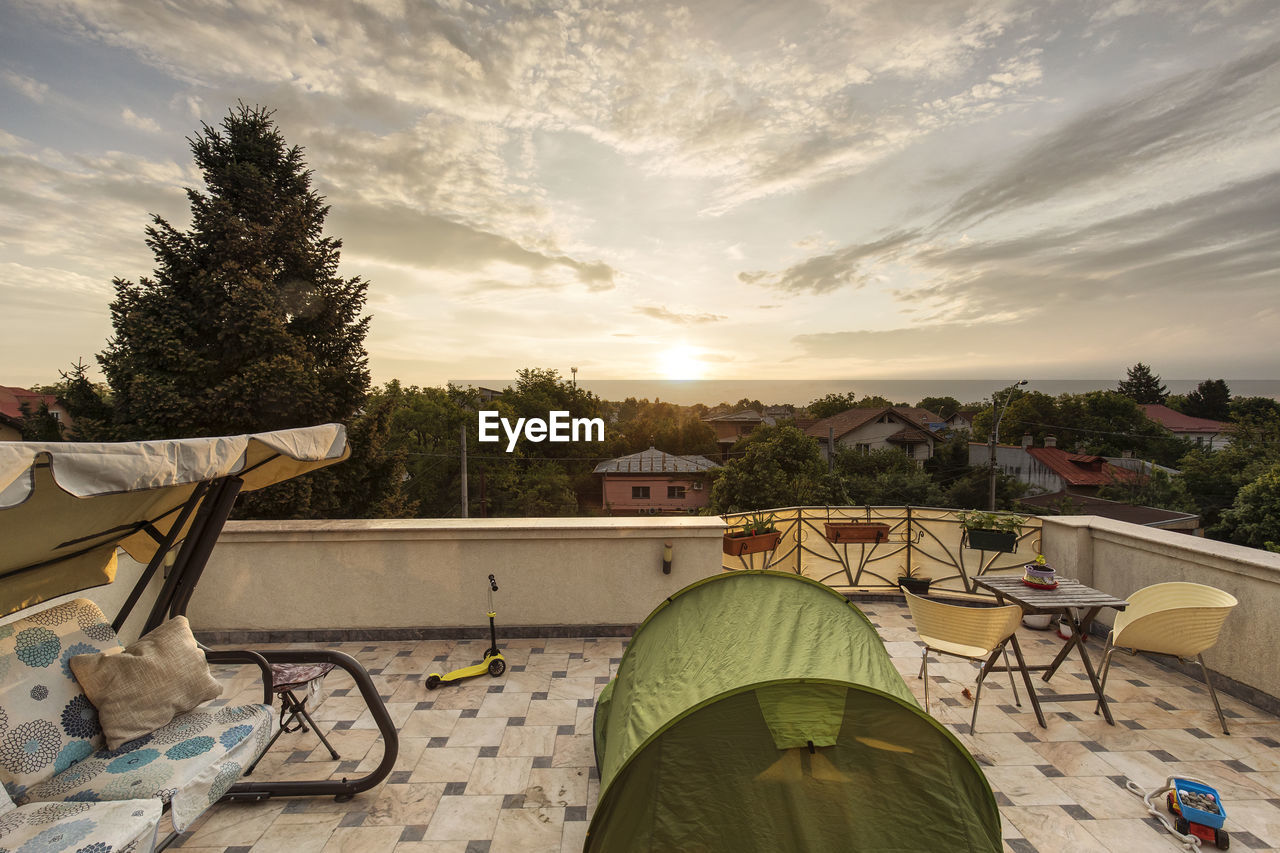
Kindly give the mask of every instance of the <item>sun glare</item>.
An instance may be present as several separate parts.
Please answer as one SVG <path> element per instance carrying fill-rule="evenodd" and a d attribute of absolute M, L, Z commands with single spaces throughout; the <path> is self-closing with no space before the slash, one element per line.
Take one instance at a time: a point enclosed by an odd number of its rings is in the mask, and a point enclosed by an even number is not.
<path fill-rule="evenodd" d="M 658 352 L 657 361 L 657 372 L 662 378 L 672 380 L 690 380 L 703 378 L 706 368 L 705 364 L 699 359 L 699 349 L 682 343 L 665 347 Z"/>

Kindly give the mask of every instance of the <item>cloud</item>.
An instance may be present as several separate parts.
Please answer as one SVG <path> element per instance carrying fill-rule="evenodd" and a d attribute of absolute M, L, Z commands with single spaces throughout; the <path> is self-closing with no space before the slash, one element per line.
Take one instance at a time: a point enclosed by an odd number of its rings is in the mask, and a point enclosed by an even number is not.
<path fill-rule="evenodd" d="M 531 250 L 506 237 L 446 219 L 437 215 L 393 204 L 372 205 L 354 202 L 333 210 L 328 224 L 331 231 L 343 236 L 345 253 L 422 269 L 446 269 L 481 274 L 493 264 L 504 264 L 518 270 L 548 277 L 531 279 L 531 285 L 556 286 L 564 283 L 556 274 L 564 272 L 591 292 L 613 289 L 615 271 L 605 262 L 579 260 L 565 255 Z M 480 281 L 491 278 L 482 274 Z"/>
<path fill-rule="evenodd" d="M 637 306 L 633 309 L 638 313 L 661 321 L 680 325 L 701 324 L 718 322 L 728 318 L 724 315 L 709 313 L 679 313 L 660 306 Z"/>
<path fill-rule="evenodd" d="M 1275 130 L 1268 116 L 1274 107 L 1272 94 L 1280 87 L 1280 43 L 1273 43 L 1264 49 L 1216 67 L 1177 76 L 1138 96 L 1118 99 L 1085 112 L 1030 144 L 1011 164 L 964 193 L 939 221 L 939 229 L 960 227 L 1071 193 L 1094 188 L 1103 180 L 1122 179 L 1161 163 L 1218 149 L 1226 138 L 1237 141 Z"/>
<path fill-rule="evenodd" d="M 125 123 L 129 126 L 148 133 L 162 133 L 162 128 L 153 118 L 140 116 L 128 107 L 122 109 L 121 117 Z"/>
<path fill-rule="evenodd" d="M 837 251 L 811 257 L 780 272 L 758 271 L 738 273 L 738 280 L 747 284 L 759 284 L 780 292 L 823 294 L 848 285 L 861 288 L 871 274 L 866 268 L 889 260 L 920 235 L 915 231 L 899 231 L 870 243 L 851 245 Z"/>
<path fill-rule="evenodd" d="M 501 146 L 517 146 L 533 132 L 574 132 L 609 146 L 647 174 L 710 181 L 706 214 L 720 215 L 747 203 L 858 173 L 938 127 L 937 108 L 919 104 L 964 93 L 966 111 L 953 105 L 947 122 L 989 103 L 1003 103 L 1039 81 L 1033 57 L 1010 36 L 1031 18 L 1016 2 L 980 0 L 943 6 L 924 1 L 830 2 L 827 16 L 798 15 L 791 5 L 745 7 L 734 1 L 681 5 L 610 0 L 585 6 L 567 1 L 497 7 L 484 4 L 363 4 L 337 1 L 175 6 L 161 0 L 27 0 L 28 11 L 66 30 L 126 50 L 190 86 L 236 93 L 291 90 L 349 116 L 379 116 L 400 132 L 419 119 L 452 118 L 478 134 L 501 136 Z M 887 101 L 863 91 L 881 79 L 910 83 Z M 986 65 L 981 88 L 953 81 Z M 731 14 L 739 24 L 726 34 L 722 23 Z M 429 146 L 414 151 L 431 157 Z"/>
<path fill-rule="evenodd" d="M 49 94 L 51 88 L 44 83 L 27 76 L 19 74 L 10 70 L 0 71 L 0 78 L 10 87 L 36 103 L 43 103 Z"/>

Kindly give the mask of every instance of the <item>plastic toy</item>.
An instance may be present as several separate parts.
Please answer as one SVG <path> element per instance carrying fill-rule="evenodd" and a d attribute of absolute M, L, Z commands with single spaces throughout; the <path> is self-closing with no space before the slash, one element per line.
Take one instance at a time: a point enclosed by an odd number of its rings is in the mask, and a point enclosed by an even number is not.
<path fill-rule="evenodd" d="M 493 593 L 499 590 L 494 575 L 490 574 L 488 578 L 490 588 L 488 594 L 489 606 L 488 610 L 491 644 L 484 654 L 484 659 L 479 663 L 444 674 L 434 673 L 429 674 L 425 683 L 428 689 L 433 690 L 443 684 L 451 684 L 486 673 L 493 677 L 501 676 L 506 668 L 505 659 L 497 648 L 495 620 L 496 616 L 493 603 Z"/>
<path fill-rule="evenodd" d="M 1229 833 L 1223 828 L 1226 817 L 1226 811 L 1216 790 L 1203 781 L 1187 777 L 1168 777 L 1164 787 L 1145 793 L 1132 781 L 1126 782 L 1128 790 L 1141 796 L 1150 813 L 1175 835 L 1189 851 L 1201 846 L 1202 842 L 1211 842 L 1219 849 L 1229 849 Z M 1174 821 L 1171 825 L 1152 802 L 1163 795 L 1168 811 L 1174 815 Z"/>

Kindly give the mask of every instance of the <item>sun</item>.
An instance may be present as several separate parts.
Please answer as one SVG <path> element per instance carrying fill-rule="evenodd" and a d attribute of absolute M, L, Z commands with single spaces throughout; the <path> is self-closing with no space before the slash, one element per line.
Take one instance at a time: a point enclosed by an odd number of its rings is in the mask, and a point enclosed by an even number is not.
<path fill-rule="evenodd" d="M 703 378 L 707 367 L 700 357 L 701 350 L 682 342 L 678 344 L 665 346 L 659 350 L 657 357 L 657 372 L 662 378 L 670 380 L 694 380 Z"/>

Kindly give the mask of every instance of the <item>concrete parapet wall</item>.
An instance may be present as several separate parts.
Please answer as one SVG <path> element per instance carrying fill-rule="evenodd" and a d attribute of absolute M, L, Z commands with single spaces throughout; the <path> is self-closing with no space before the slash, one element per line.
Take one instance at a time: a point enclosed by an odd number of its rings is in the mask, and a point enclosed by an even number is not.
<path fill-rule="evenodd" d="M 1272 698 L 1280 695 L 1280 554 L 1092 516 L 1043 518 L 1044 554 L 1065 576 L 1074 577 L 1093 587 L 1124 598 L 1141 587 L 1168 581 L 1189 581 L 1218 588 L 1235 596 L 1239 602 L 1226 623 L 1218 645 L 1204 654 L 1208 667 L 1228 678 Z M 1098 620 L 1111 624 L 1115 612 L 1104 609 Z"/>
<path fill-rule="evenodd" d="M 487 627 L 487 575 L 495 574 L 501 590 L 494 596 L 499 626 L 636 626 L 667 596 L 699 578 L 720 572 L 723 520 L 718 517 L 651 518 L 433 519 L 395 520 L 247 521 L 227 523 L 187 612 L 197 632 L 296 632 L 469 627 Z M 673 545 L 672 573 L 662 573 L 663 543 Z"/>

